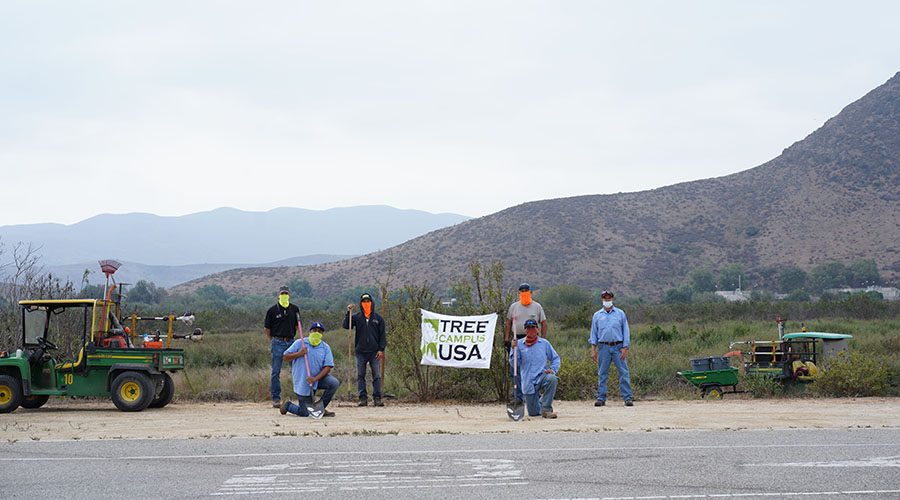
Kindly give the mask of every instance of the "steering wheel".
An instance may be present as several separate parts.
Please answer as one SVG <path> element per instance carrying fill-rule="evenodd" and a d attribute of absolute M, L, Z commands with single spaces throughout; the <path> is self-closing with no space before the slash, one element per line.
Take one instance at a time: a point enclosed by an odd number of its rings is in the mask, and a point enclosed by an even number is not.
<path fill-rule="evenodd" d="M 42 337 L 36 337 L 36 341 L 40 347 L 46 350 L 56 350 L 59 348 L 55 344 L 48 340 Z"/>

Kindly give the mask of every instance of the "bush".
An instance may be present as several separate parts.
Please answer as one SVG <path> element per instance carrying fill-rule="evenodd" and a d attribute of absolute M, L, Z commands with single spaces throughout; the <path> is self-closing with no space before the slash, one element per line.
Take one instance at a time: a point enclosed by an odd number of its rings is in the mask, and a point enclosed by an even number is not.
<path fill-rule="evenodd" d="M 784 385 L 773 377 L 765 375 L 743 375 L 741 378 L 741 384 L 746 391 L 754 398 L 766 398 L 780 396 L 784 391 Z"/>
<path fill-rule="evenodd" d="M 882 361 L 873 358 L 856 352 L 849 354 L 842 352 L 826 363 L 823 370 L 819 373 L 811 387 L 812 392 L 821 396 L 876 396 L 883 395 L 888 383 L 890 375 L 889 370 Z"/>
<path fill-rule="evenodd" d="M 655 343 L 659 343 L 670 342 L 678 337 L 679 333 L 676 326 L 672 325 L 672 330 L 664 330 L 658 325 L 653 325 L 648 332 L 642 332 L 640 335 L 640 340 Z"/>
<path fill-rule="evenodd" d="M 590 360 L 582 360 L 576 361 L 571 359 L 561 358 L 561 365 L 558 375 L 558 386 L 555 399 L 560 400 L 577 400 L 592 399 L 596 397 L 597 379 L 597 363 Z"/>

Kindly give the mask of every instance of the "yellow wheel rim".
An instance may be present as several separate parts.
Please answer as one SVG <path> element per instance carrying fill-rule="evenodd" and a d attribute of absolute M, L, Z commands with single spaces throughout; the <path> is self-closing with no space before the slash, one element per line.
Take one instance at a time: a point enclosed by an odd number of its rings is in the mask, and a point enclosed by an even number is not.
<path fill-rule="evenodd" d="M 135 382 L 130 381 L 123 384 L 120 389 L 120 395 L 123 400 L 130 402 L 134 402 L 141 397 L 141 390 L 140 385 Z"/>
<path fill-rule="evenodd" d="M 707 396 L 708 399 L 721 399 L 722 395 L 720 390 L 714 389 L 709 392 Z"/>
<path fill-rule="evenodd" d="M 5 385 L 0 385 L 0 405 L 4 405 L 9 403 L 12 397 L 12 393 L 11 388 Z"/>

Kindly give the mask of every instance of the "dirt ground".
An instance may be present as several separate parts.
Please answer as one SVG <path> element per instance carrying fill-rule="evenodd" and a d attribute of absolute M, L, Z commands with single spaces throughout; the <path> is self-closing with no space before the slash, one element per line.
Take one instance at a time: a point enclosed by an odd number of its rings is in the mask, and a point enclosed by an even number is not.
<path fill-rule="evenodd" d="M 620 431 L 830 428 L 900 428 L 900 398 L 754 400 L 741 398 L 716 401 L 637 401 L 633 407 L 624 407 L 620 401 L 609 401 L 607 407 L 595 408 L 591 401 L 576 402 L 560 401 L 553 403 L 559 419 L 528 418 L 521 422 L 513 422 L 507 417 L 504 404 L 480 405 L 458 404 L 411 404 L 388 401 L 383 408 L 363 407 L 335 401 L 328 408 L 336 412 L 336 417 L 317 420 L 282 414 L 268 403 L 174 403 L 162 409 L 150 409 L 137 413 L 121 413 L 108 401 L 68 401 L 52 398 L 44 407 L 34 410 L 19 409 L 12 413 L 0 415 L 0 437 L 6 441 L 44 440 L 171 438 L 194 439 L 233 437 L 312 436 L 396 434 L 568 432 L 613 432 Z"/>

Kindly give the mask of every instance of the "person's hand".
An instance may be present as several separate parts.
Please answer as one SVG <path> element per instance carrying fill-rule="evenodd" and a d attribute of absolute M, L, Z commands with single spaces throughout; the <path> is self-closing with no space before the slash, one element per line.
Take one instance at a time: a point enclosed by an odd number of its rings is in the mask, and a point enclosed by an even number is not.
<path fill-rule="evenodd" d="M 307 354 L 308 351 L 306 347 L 304 346 L 302 349 L 297 352 L 298 357 L 301 357 Z"/>
<path fill-rule="evenodd" d="M 514 337 L 511 341 L 510 346 L 511 344 L 511 348 L 516 348 L 517 344 L 517 339 L 515 338 Z"/>
<path fill-rule="evenodd" d="M 621 354 L 620 358 L 621 360 L 625 360 L 627 356 L 628 350 L 630 348 L 626 347 L 622 347 L 621 350 Z"/>
<path fill-rule="evenodd" d="M 598 361 L 598 353 L 596 349 L 592 349 L 591 351 L 591 355 L 590 356 L 593 361 L 596 362 Z"/>
<path fill-rule="evenodd" d="M 350 312 L 352 313 L 353 308 L 354 310 L 354 306 L 353 304 L 349 304 L 347 307 L 348 312 Z"/>
<path fill-rule="evenodd" d="M 315 382 L 315 378 L 311 376 L 308 376 L 306 379 L 309 385 L 312 386 Z"/>
<path fill-rule="evenodd" d="M 546 374 L 554 374 L 555 372 L 551 369 L 547 368 L 549 369 L 545 369 L 544 372 Z"/>
<path fill-rule="evenodd" d="M 383 351 L 378 351 L 376 354 L 376 360 L 377 360 L 381 361 L 386 359 Z"/>

